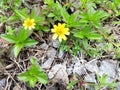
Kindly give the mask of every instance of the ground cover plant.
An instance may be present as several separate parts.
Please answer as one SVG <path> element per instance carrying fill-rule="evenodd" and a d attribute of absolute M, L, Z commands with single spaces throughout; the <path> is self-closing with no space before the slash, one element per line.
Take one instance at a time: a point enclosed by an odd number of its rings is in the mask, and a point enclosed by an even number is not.
<path fill-rule="evenodd" d="M 0 78 L 6 78 L 6 84 L 2 86 L 0 83 L 0 88 L 3 90 L 24 90 L 22 89 L 29 90 L 27 89 L 34 90 L 52 90 L 67 90 L 65 89 L 72 90 L 76 90 L 76 88 L 82 90 L 114 90 L 119 89 L 117 86 L 120 80 L 119 62 L 120 58 L 120 32 L 119 27 L 120 23 L 119 18 L 120 20 L 120 0 L 1 0 L 0 3 L 0 45 L 1 43 L 0 50 L 0 68 L 1 66 L 0 73 Z M 52 72 L 51 70 L 54 66 L 58 64 L 63 65 L 66 61 L 66 68 L 71 65 L 72 62 L 71 57 L 77 57 L 81 56 L 79 61 L 83 64 L 88 63 L 96 58 L 98 67 L 102 66 L 98 64 L 101 61 L 101 64 L 104 58 L 111 59 L 117 63 L 117 70 L 118 77 L 112 78 L 111 82 L 107 81 L 111 78 L 103 72 L 100 76 L 95 70 L 94 72 L 90 71 L 85 71 L 90 73 L 85 74 L 77 75 L 74 71 L 69 74 L 65 72 L 62 66 L 62 71 L 65 74 L 69 80 L 65 82 L 63 79 L 58 79 L 62 76 L 57 77 L 57 75 L 62 75 L 59 73 L 61 69 L 59 65 Z M 79 79 L 85 75 L 94 73 L 95 81 L 90 82 L 84 80 Z M 110 29 L 105 26 L 117 27 L 117 29 Z M 77 79 L 70 80 L 70 78 L 73 74 Z M 85 58 L 85 63 L 83 63 L 81 58 Z M 57 80 L 53 80 L 53 73 Z M 60 69 L 54 73 L 55 70 Z M 45 67 L 43 63 L 45 63 Z"/>

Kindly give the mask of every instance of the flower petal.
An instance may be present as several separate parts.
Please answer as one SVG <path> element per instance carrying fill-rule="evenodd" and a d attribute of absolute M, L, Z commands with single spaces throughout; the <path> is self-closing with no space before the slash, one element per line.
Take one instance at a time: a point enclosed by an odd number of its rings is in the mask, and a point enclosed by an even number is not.
<path fill-rule="evenodd" d="M 27 26 L 24 27 L 26 31 L 27 27 Z"/>
<path fill-rule="evenodd" d="M 33 29 L 31 28 L 33 27 L 29 27 L 29 30 Z"/>
<path fill-rule="evenodd" d="M 56 34 L 54 34 L 52 38 L 53 38 L 54 41 L 58 36 L 57 34 Z"/>
<path fill-rule="evenodd" d="M 65 28 L 65 34 L 68 35 L 70 34 L 69 29 L 70 28 Z"/>
<path fill-rule="evenodd" d="M 53 33 L 57 30 L 55 29 L 51 29 L 51 33 L 52 31 Z"/>
<path fill-rule="evenodd" d="M 36 27 L 34 26 L 30 27 L 34 29 Z"/>
<path fill-rule="evenodd" d="M 69 35 L 70 33 L 71 32 L 66 32 L 65 35 Z"/>
<path fill-rule="evenodd" d="M 34 19 L 30 19 L 32 20 L 30 21 L 34 23 Z"/>
<path fill-rule="evenodd" d="M 62 24 L 60 23 L 58 23 L 58 27 L 61 27 Z"/>
<path fill-rule="evenodd" d="M 62 28 L 64 28 L 66 24 L 64 22 L 62 25 Z"/>
<path fill-rule="evenodd" d="M 59 41 L 61 42 L 62 41 L 62 37 L 59 37 Z"/>
<path fill-rule="evenodd" d="M 55 28 L 53 29 L 57 29 L 57 25 L 52 26 Z"/>
<path fill-rule="evenodd" d="M 64 35 L 62 36 L 63 40 L 67 40 L 66 36 Z"/>

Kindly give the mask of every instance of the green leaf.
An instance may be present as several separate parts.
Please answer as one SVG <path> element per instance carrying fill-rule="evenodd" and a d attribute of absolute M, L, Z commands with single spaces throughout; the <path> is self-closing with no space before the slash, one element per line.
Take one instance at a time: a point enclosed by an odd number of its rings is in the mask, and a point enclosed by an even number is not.
<path fill-rule="evenodd" d="M 8 34 L 2 34 L 1 37 L 2 38 L 9 42 L 10 43 L 16 43 L 17 41 L 16 37 L 14 35 Z"/>
<path fill-rule="evenodd" d="M 70 82 L 67 87 L 67 89 L 72 90 L 73 89 L 75 85 L 78 81 L 74 80 L 75 81 Z"/>
<path fill-rule="evenodd" d="M 35 19 L 35 23 L 40 24 L 44 22 L 45 18 L 44 16 L 35 17 L 37 16 L 33 17 L 31 17 Z"/>
<path fill-rule="evenodd" d="M 25 8 L 21 10 L 13 9 L 14 13 L 22 20 L 24 20 L 29 17 L 26 13 L 27 13 L 27 9 Z"/>
<path fill-rule="evenodd" d="M 87 38 L 91 40 L 94 39 L 92 40 L 97 39 L 102 39 L 102 36 L 99 34 L 93 33 L 89 33 L 91 34 L 86 35 Z"/>
<path fill-rule="evenodd" d="M 27 82 L 28 81 L 28 77 L 25 76 L 29 76 L 29 72 L 24 72 L 26 73 L 22 73 L 18 75 L 18 79 L 22 81 Z"/>
<path fill-rule="evenodd" d="M 84 33 L 82 32 L 78 32 L 74 34 L 74 36 L 82 39 L 84 38 Z"/>
<path fill-rule="evenodd" d="M 67 23 L 67 26 L 70 27 L 76 27 L 74 28 L 79 27 L 80 27 L 86 24 L 81 23 L 78 19 L 78 13 L 76 12 L 72 14 L 71 14 Z M 77 21 L 77 22 L 76 23 L 76 21 Z"/>
<path fill-rule="evenodd" d="M 55 16 L 54 13 L 50 13 L 49 12 L 48 17 L 54 17 Z"/>
<path fill-rule="evenodd" d="M 111 23 L 120 25 L 120 21 L 114 21 Z"/>
<path fill-rule="evenodd" d="M 70 15 L 68 13 L 64 7 L 62 7 L 57 1 L 58 7 L 59 9 L 64 21 L 67 23 L 68 23 Z"/>
<path fill-rule="evenodd" d="M 26 30 L 22 28 L 22 29 L 18 31 L 17 35 L 16 39 L 17 37 L 18 42 L 23 42 L 24 41 L 30 36 L 31 32 L 30 30 Z"/>
<path fill-rule="evenodd" d="M 94 26 L 97 28 L 101 28 L 102 26 L 99 20 L 94 20 L 91 22 L 93 25 Z"/>
<path fill-rule="evenodd" d="M 38 64 L 37 61 L 38 60 L 34 57 L 30 57 L 32 58 L 30 60 L 32 64 Z"/>
<path fill-rule="evenodd" d="M 38 43 L 38 42 L 32 39 L 29 38 L 27 39 L 23 42 L 24 44 L 24 46 L 28 46 L 29 47 Z"/>
<path fill-rule="evenodd" d="M 98 20 L 102 19 L 102 20 L 106 19 L 109 15 L 107 12 L 100 10 L 99 10 L 95 12 L 94 15 L 95 18 L 93 19 Z"/>
<path fill-rule="evenodd" d="M 7 22 L 14 21 L 16 20 L 17 22 L 18 18 L 17 16 L 10 16 L 7 20 Z"/>
<path fill-rule="evenodd" d="M 30 87 L 34 87 L 37 82 L 37 79 L 32 77 L 30 78 L 29 79 L 29 83 Z"/>
<path fill-rule="evenodd" d="M 43 72 L 42 73 L 38 75 L 37 80 L 38 78 L 39 83 L 46 84 L 48 83 L 48 79 L 47 75 Z"/>
<path fill-rule="evenodd" d="M 16 58 L 23 47 L 24 47 L 23 44 L 15 44 L 13 48 L 14 50 L 14 54 Z"/>
<path fill-rule="evenodd" d="M 86 37 L 87 34 L 91 33 L 91 28 L 87 27 L 83 27 L 82 29 L 74 33 L 74 36 L 82 39 Z"/>
<path fill-rule="evenodd" d="M 54 3 L 54 0 L 44 0 L 44 3 L 50 5 Z"/>
<path fill-rule="evenodd" d="M 50 30 L 50 28 L 43 26 L 45 27 L 41 27 L 41 30 L 45 32 L 51 31 Z"/>

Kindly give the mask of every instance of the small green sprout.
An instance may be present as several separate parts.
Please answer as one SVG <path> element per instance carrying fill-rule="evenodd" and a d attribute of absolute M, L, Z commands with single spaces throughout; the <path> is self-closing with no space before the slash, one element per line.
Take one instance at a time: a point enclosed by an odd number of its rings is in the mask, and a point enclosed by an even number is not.
<path fill-rule="evenodd" d="M 39 65 L 36 59 L 32 57 L 30 60 L 32 64 L 28 70 L 24 72 L 19 74 L 18 77 L 18 79 L 24 82 L 27 82 L 28 83 L 30 87 L 34 87 L 36 84 L 38 82 L 42 84 L 47 84 L 48 82 L 48 77 L 47 76 Z"/>

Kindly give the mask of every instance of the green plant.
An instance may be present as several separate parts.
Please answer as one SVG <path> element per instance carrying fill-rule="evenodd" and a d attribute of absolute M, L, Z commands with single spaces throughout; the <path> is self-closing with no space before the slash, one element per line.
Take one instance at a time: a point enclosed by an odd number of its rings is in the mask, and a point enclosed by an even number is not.
<path fill-rule="evenodd" d="M 89 27 L 85 26 L 87 27 L 81 28 L 81 30 L 75 32 L 74 35 L 75 37 L 83 39 L 88 38 L 86 39 L 93 40 L 102 39 L 102 36 L 93 30 Z"/>
<path fill-rule="evenodd" d="M 1 34 L 1 38 L 5 39 L 5 40 L 14 45 L 13 47 L 14 55 L 16 58 L 23 47 L 29 47 L 38 43 L 38 42 L 34 40 L 29 38 L 29 37 L 31 34 L 32 33 L 28 30 L 26 30 L 22 28 L 23 29 L 21 29 L 17 32 L 13 32 L 11 33 L 9 32 L 5 34 Z"/>
<path fill-rule="evenodd" d="M 110 38 L 112 36 L 108 34 L 111 34 L 102 29 L 104 21 L 104 20 L 111 19 L 109 18 L 113 17 L 113 19 L 117 19 L 118 16 L 119 18 L 119 9 L 120 3 L 119 5 L 119 0 L 94 0 L 79 0 L 79 1 L 81 4 L 73 11 L 70 9 L 73 7 L 72 2 L 69 3 L 68 1 L 64 0 L 65 1 L 59 0 L 60 1 L 49 0 L 45 0 L 43 1 L 45 5 L 47 6 L 41 9 L 40 10 L 40 14 L 38 14 L 34 8 L 30 10 L 29 9 L 29 8 L 24 7 L 20 7 L 22 2 L 27 2 L 19 0 L 14 0 L 11 2 L 8 0 L 2 0 L 0 1 L 4 4 L 0 4 L 3 8 L 4 13 L 10 7 L 12 12 L 13 10 L 13 14 L 8 17 L 7 18 L 1 10 L 0 14 L 1 13 L 4 15 L 0 15 L 1 18 L 3 23 L 7 23 L 9 25 L 14 26 L 19 23 L 20 25 L 23 24 L 24 28 L 26 25 L 24 24 L 28 18 L 29 19 L 32 21 L 34 20 L 34 24 L 35 25 L 31 26 L 33 30 L 31 33 L 35 31 L 36 30 L 40 30 L 45 31 L 45 32 L 50 30 L 50 28 L 54 28 L 54 24 L 55 25 L 59 23 L 65 23 L 67 28 L 69 28 L 70 35 L 68 36 L 67 37 L 67 42 L 61 42 L 60 47 L 64 50 L 76 55 L 80 52 L 82 52 L 90 57 L 101 56 L 101 53 L 99 55 L 99 52 L 105 52 L 107 53 L 107 48 L 103 48 L 103 49 L 97 47 L 97 45 L 92 46 L 92 45 L 95 41 L 95 44 L 103 43 L 104 42 L 112 44 L 111 46 L 114 46 L 113 51 L 116 55 L 113 56 L 119 58 L 119 54 L 120 50 L 118 44 L 114 42 L 114 37 L 112 41 Z M 114 12 L 115 13 L 111 14 L 107 11 L 110 10 Z M 9 33 L 12 33 L 13 28 L 12 26 L 10 31 L 9 29 Z M 72 42 L 72 48 L 71 45 L 68 44 Z M 15 33 L 16 31 L 18 29 L 15 29 Z M 64 39 L 65 40 L 66 40 L 65 36 Z M 12 23 L 9 22 L 13 21 L 12 22 Z M 120 23 L 118 22 L 117 22 L 118 24 Z M 38 34 L 38 33 L 39 32 L 35 33 Z M 8 5 L 5 4 L 7 3 Z M 8 27 L 10 26 L 5 26 Z M 117 52 L 116 50 L 117 48 Z"/>
<path fill-rule="evenodd" d="M 90 24 L 88 25 L 96 28 L 101 28 L 101 22 L 100 21 L 105 19 L 110 15 L 104 11 L 100 10 L 96 10 L 92 7 L 88 9 L 87 12 L 81 12 L 80 15 L 80 19 L 81 17 L 80 21 L 86 24 Z"/>
<path fill-rule="evenodd" d="M 67 89 L 69 90 L 71 90 L 75 87 L 74 86 L 79 82 L 75 80 L 71 82 L 67 85 Z"/>
<path fill-rule="evenodd" d="M 37 11 L 36 13 L 35 9 L 32 9 L 30 13 L 28 12 L 30 11 L 26 8 L 20 9 L 22 10 L 18 9 L 17 9 L 13 7 L 12 9 L 14 13 L 14 15 L 11 15 L 6 22 L 16 21 L 14 23 L 18 22 L 19 19 L 22 23 L 27 19 L 30 18 L 30 19 L 34 19 L 35 25 L 36 23 L 34 30 L 41 30 L 46 32 L 50 30 L 47 26 L 47 24 L 45 24 L 45 16 L 41 14 L 37 15 Z M 27 14 L 29 13 L 29 15 Z"/>
<path fill-rule="evenodd" d="M 98 80 L 97 85 L 94 85 L 95 89 L 95 90 L 99 90 L 103 88 L 103 87 L 107 87 L 113 90 L 115 90 L 116 86 L 116 83 L 114 81 L 110 83 L 110 82 L 107 81 L 108 77 L 108 75 L 99 76 L 97 73 L 97 82 Z"/>
<path fill-rule="evenodd" d="M 30 87 L 34 87 L 37 82 L 41 83 L 42 84 L 47 84 L 48 82 L 48 77 L 47 76 L 39 65 L 37 61 L 33 56 L 30 60 L 32 64 L 27 71 L 24 72 L 19 74 L 18 77 L 18 79 L 24 82 L 27 82 L 28 83 Z"/>

